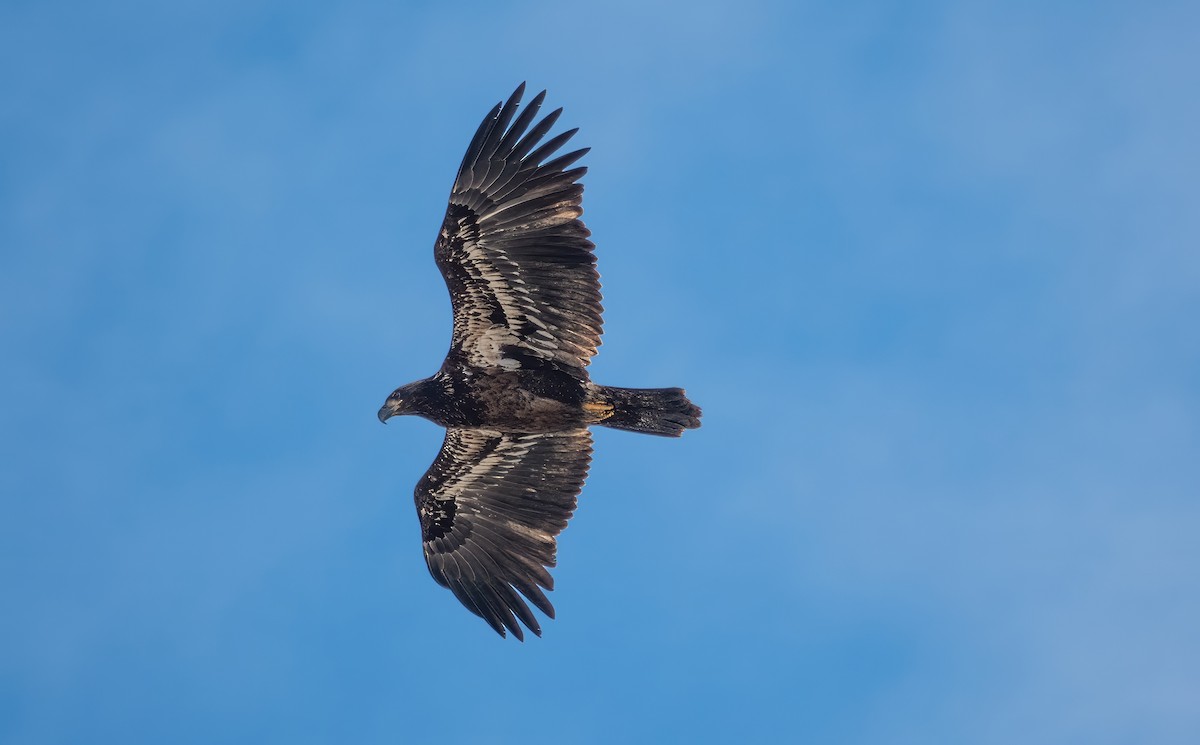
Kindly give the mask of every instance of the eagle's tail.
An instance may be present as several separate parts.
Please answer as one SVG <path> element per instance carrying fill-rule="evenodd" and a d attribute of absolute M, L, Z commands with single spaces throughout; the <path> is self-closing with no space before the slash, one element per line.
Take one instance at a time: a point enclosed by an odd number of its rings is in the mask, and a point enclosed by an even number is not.
<path fill-rule="evenodd" d="M 599 415 L 599 424 L 609 427 L 664 436 L 679 437 L 685 429 L 694 429 L 700 426 L 701 409 L 693 404 L 686 396 L 685 391 L 679 388 L 647 389 L 633 389 L 602 386 L 597 386 L 594 402 L 584 405 Z"/>

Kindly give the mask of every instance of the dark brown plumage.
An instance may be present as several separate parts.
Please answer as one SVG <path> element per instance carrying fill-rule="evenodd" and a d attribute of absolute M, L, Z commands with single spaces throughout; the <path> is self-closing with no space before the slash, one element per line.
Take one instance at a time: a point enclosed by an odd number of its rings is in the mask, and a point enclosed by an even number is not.
<path fill-rule="evenodd" d="M 522 624 L 540 636 L 541 629 L 526 600 L 552 618 L 555 611 L 543 591 L 554 589 L 547 567 L 556 565 L 556 536 L 567 526 L 587 473 L 591 452 L 590 424 L 668 436 L 699 426 L 700 411 L 680 389 L 627 389 L 593 385 L 585 369 L 600 343 L 602 311 L 599 278 L 588 230 L 581 221 L 584 167 L 571 167 L 588 151 L 584 148 L 553 157 L 577 131 L 569 130 L 542 142 L 561 114 L 560 108 L 534 123 L 546 93 L 540 93 L 517 115 L 524 84 L 505 102 L 496 106 L 480 124 L 458 172 L 434 252 L 451 297 L 454 318 L 451 348 L 435 376 L 396 389 L 378 412 L 381 422 L 397 414 L 418 414 L 448 428 L 442 450 L 414 493 L 427 563 L 433 578 L 503 636 L 506 629 L 523 640 Z"/>

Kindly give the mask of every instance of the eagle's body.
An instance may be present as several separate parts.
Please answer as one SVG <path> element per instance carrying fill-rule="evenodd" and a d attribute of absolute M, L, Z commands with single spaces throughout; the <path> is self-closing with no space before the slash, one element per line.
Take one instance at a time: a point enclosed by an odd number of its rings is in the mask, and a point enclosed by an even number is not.
<path fill-rule="evenodd" d="M 401 398 L 409 402 L 411 411 L 445 427 L 483 428 L 509 432 L 532 433 L 553 432 L 599 423 L 598 415 L 583 408 L 594 385 L 554 370 L 479 370 L 466 366 L 445 367 L 432 377 L 399 389 Z"/>
<path fill-rule="evenodd" d="M 460 167 L 435 249 L 435 259 L 449 288 L 454 316 L 451 349 L 436 375 L 396 389 L 378 412 L 381 421 L 398 414 L 418 414 L 448 429 L 442 450 L 417 487 L 415 496 L 427 563 L 433 577 L 502 635 L 507 629 L 524 638 L 518 620 L 540 636 L 540 628 L 525 599 L 553 618 L 554 610 L 542 590 L 554 587 L 546 567 L 555 566 L 555 537 L 567 524 L 587 473 L 591 451 L 590 424 L 670 436 L 698 426 L 700 413 L 680 389 L 627 389 L 593 385 L 586 368 L 601 340 L 600 284 L 588 231 L 580 220 L 584 168 L 569 169 L 587 150 L 579 150 L 548 160 L 574 133 L 574 129 L 540 143 L 557 119 L 561 109 L 532 124 L 545 94 L 541 93 L 514 119 L 524 85 L 502 105 L 498 104 L 480 126 Z"/>

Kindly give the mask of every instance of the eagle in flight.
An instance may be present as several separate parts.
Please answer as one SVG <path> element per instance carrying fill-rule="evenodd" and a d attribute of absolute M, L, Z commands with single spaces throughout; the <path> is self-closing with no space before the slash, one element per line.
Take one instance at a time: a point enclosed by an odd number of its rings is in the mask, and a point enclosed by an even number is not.
<path fill-rule="evenodd" d="M 541 629 L 526 600 L 553 619 L 554 609 L 543 591 L 554 589 L 548 569 L 556 564 L 556 536 L 567 526 L 587 474 L 591 452 L 590 424 L 672 437 L 699 426 L 701 412 L 679 388 L 629 389 L 592 384 L 586 367 L 601 341 L 601 289 L 589 231 L 581 221 L 584 167 L 572 167 L 588 149 L 556 155 L 578 130 L 569 130 L 542 142 L 563 111 L 559 108 L 534 123 L 546 93 L 539 93 L 517 114 L 524 83 L 504 102 L 495 106 L 479 126 L 458 171 L 433 255 L 447 285 L 454 315 L 451 348 L 437 374 L 394 390 L 377 414 L 381 421 L 403 413 L 423 416 L 447 429 L 442 449 L 414 490 L 425 557 L 431 576 L 503 637 L 506 629 L 523 641 L 522 623 L 540 637 Z"/>

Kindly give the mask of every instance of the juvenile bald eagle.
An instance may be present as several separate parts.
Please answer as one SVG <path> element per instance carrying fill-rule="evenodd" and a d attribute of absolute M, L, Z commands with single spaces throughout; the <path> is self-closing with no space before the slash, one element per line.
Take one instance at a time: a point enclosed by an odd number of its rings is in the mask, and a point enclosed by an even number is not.
<path fill-rule="evenodd" d="M 458 171 L 433 255 L 449 289 L 453 313 L 452 345 L 440 370 L 432 377 L 395 389 L 378 412 L 381 422 L 400 414 L 417 414 L 447 428 L 442 449 L 414 491 L 426 560 L 431 576 L 503 637 L 506 629 L 523 641 L 522 623 L 540 637 L 541 629 L 525 599 L 553 619 L 555 610 L 542 590 L 554 589 L 548 569 L 556 564 L 556 536 L 566 527 L 587 474 L 591 451 L 590 424 L 673 437 L 698 426 L 701 412 L 680 389 L 628 389 L 592 384 L 586 368 L 601 339 L 601 292 L 590 233 L 580 218 L 585 167 L 569 168 L 588 151 L 581 149 L 553 157 L 578 130 L 569 130 L 542 142 L 563 111 L 559 108 L 533 124 L 546 92 L 539 93 L 514 119 L 525 87 L 523 83 L 504 104 L 497 104 L 480 125 Z"/>

